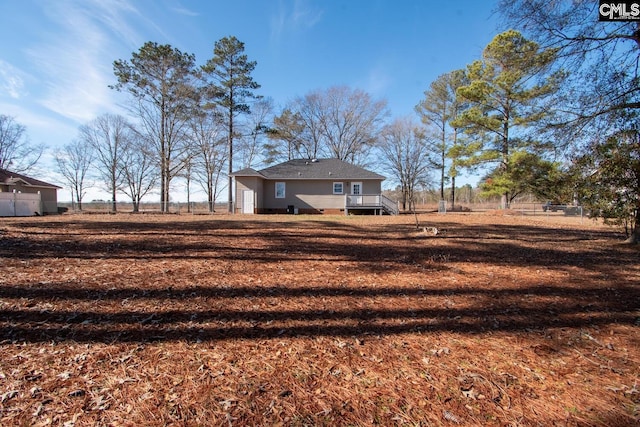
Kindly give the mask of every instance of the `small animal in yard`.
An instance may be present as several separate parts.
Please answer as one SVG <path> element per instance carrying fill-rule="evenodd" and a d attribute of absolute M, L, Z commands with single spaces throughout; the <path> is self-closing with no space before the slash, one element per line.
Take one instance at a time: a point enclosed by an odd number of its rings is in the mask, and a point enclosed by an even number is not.
<path fill-rule="evenodd" d="M 439 233 L 439 231 L 437 227 L 423 227 L 423 232 L 425 233 L 429 233 L 434 235 L 438 235 Z"/>

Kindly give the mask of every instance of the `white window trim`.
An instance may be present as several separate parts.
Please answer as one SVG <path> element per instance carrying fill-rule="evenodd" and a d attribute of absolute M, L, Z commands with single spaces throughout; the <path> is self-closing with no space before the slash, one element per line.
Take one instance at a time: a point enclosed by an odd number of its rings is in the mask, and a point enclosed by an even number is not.
<path fill-rule="evenodd" d="M 344 183 L 342 182 L 333 182 L 333 194 L 344 194 Z M 336 185 L 339 184 L 340 184 L 341 190 L 340 192 L 336 192 Z"/>
<path fill-rule="evenodd" d="M 286 182 L 275 182 L 275 198 L 278 199 L 282 199 L 286 198 Z M 283 185 L 282 186 L 282 195 L 279 196 L 278 191 L 279 184 Z"/>

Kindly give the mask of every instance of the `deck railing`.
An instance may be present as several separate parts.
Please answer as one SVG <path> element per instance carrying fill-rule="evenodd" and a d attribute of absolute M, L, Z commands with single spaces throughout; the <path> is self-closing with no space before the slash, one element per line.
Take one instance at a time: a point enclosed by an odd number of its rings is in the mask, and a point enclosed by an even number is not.
<path fill-rule="evenodd" d="M 396 215 L 399 213 L 397 205 L 394 201 L 381 194 L 365 194 L 361 195 L 346 195 L 346 200 L 345 205 L 347 209 L 351 208 L 360 209 L 384 209 L 388 214 Z"/>
<path fill-rule="evenodd" d="M 397 215 L 399 214 L 399 210 L 398 203 L 383 195 L 381 195 L 381 199 L 382 205 L 389 213 L 393 215 Z"/>

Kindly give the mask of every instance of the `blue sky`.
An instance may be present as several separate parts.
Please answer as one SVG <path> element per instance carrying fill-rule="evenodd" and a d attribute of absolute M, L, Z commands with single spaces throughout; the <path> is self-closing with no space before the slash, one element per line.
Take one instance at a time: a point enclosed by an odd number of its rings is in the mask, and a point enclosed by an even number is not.
<path fill-rule="evenodd" d="M 438 75 L 463 67 L 481 56 L 482 50 L 497 33 L 497 19 L 492 13 L 495 2 L 472 0 L 444 1 L 422 0 L 224 0 L 1 0 L 0 6 L 0 114 L 10 115 L 25 126 L 32 143 L 45 143 L 52 151 L 75 139 L 79 126 L 106 112 L 124 113 L 120 108 L 124 96 L 107 87 L 115 82 L 112 66 L 115 59 L 127 59 L 147 41 L 170 44 L 184 52 L 193 53 L 199 66 L 211 58 L 215 41 L 232 34 L 245 43 L 245 52 L 251 60 L 258 61 L 253 77 L 262 86 L 258 93 L 272 98 L 277 106 L 283 106 L 291 99 L 314 90 L 343 85 L 364 90 L 376 98 L 387 99 L 392 117 L 411 115 L 429 85 Z"/>

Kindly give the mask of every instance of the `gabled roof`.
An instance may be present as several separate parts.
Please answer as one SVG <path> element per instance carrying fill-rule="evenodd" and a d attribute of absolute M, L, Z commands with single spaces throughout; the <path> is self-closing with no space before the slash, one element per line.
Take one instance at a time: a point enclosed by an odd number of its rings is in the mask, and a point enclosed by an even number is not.
<path fill-rule="evenodd" d="M 232 176 L 255 176 L 259 177 L 264 178 L 264 176 L 260 174 L 261 173 L 257 171 L 252 168 L 247 168 L 240 170 L 233 173 Z"/>
<path fill-rule="evenodd" d="M 61 187 L 20 174 L 3 169 L 0 169 L 0 184 L 8 185 L 10 186 L 20 184 L 33 187 L 62 189 Z"/>
<path fill-rule="evenodd" d="M 335 158 L 328 158 L 326 159 L 300 159 L 292 160 L 263 169 L 259 171 L 249 168 L 238 171 L 232 174 L 234 176 L 256 176 L 271 180 L 314 180 L 325 179 L 340 180 L 385 180 L 384 176 Z"/>

